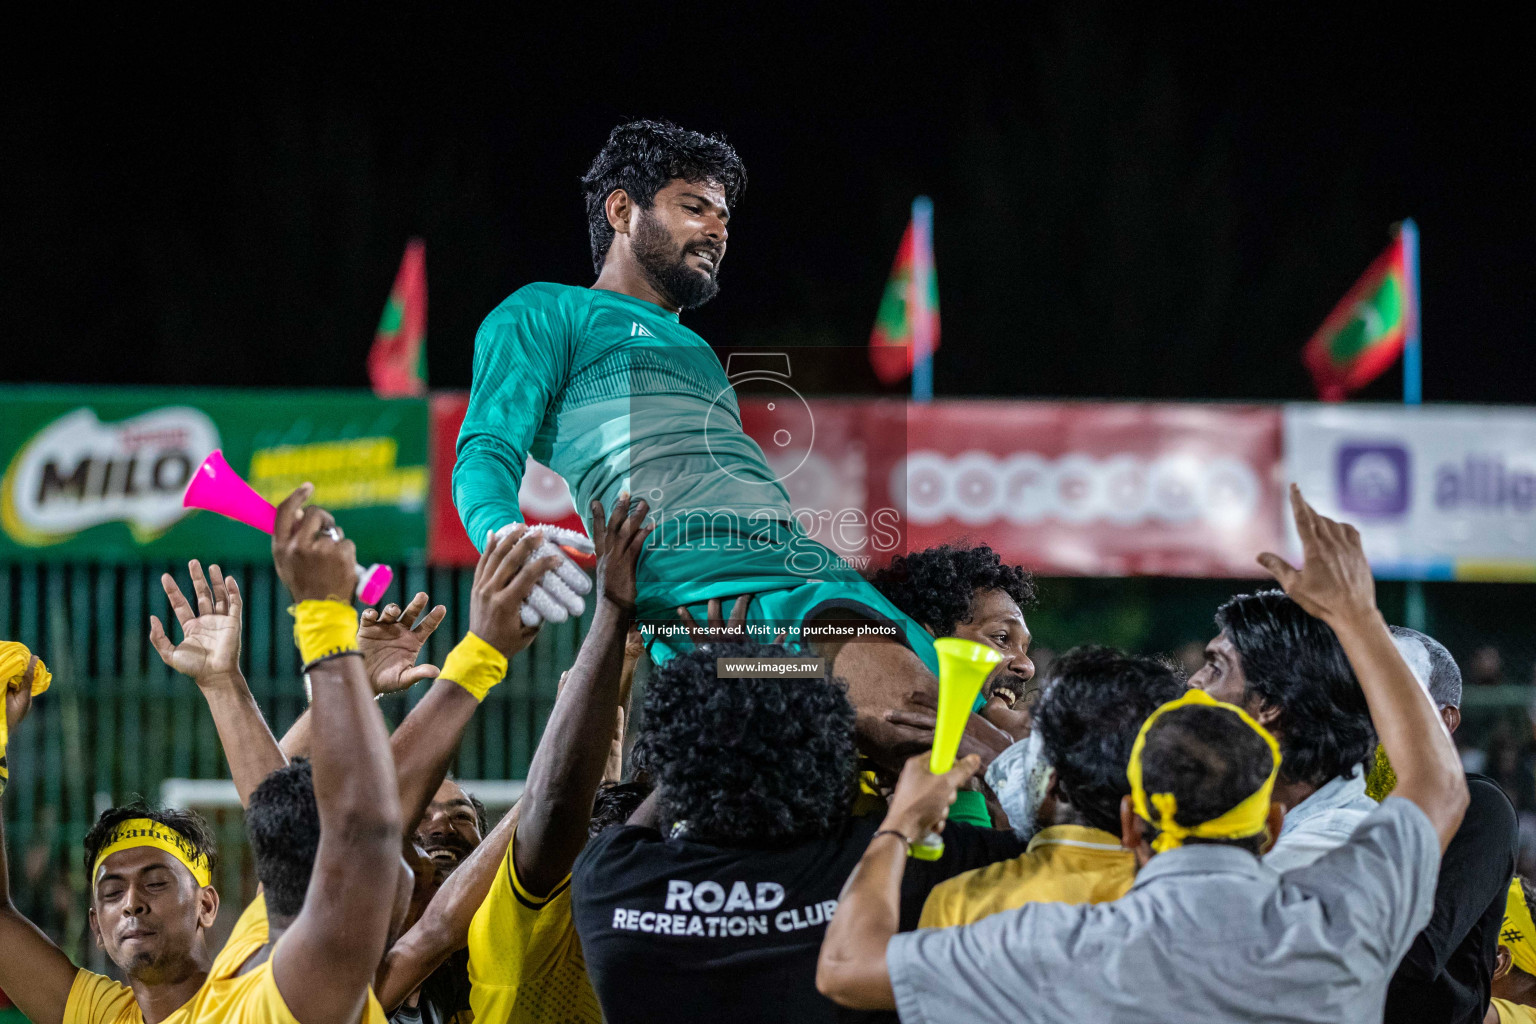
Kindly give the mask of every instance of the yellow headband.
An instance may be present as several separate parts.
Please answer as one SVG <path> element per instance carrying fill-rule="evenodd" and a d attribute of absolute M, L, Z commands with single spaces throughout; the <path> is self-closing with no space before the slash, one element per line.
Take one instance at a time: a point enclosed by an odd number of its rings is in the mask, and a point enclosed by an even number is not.
<path fill-rule="evenodd" d="M 1525 898 L 1520 878 L 1516 875 L 1510 883 L 1499 941 L 1510 950 L 1514 966 L 1529 974 L 1536 975 L 1536 928 Z"/>
<path fill-rule="evenodd" d="M 1261 834 L 1265 829 L 1270 807 L 1270 798 L 1281 760 L 1278 743 L 1271 734 L 1240 708 L 1218 701 L 1200 689 L 1189 689 L 1179 698 L 1164 704 L 1151 714 L 1138 732 L 1127 768 L 1134 809 L 1139 816 L 1159 829 L 1160 833 L 1152 844 L 1153 851 L 1160 853 L 1181 846 L 1186 837 L 1217 839 L 1239 839 Z M 1177 821 L 1177 800 L 1173 793 L 1147 794 L 1143 782 L 1142 757 L 1148 733 L 1155 722 L 1165 713 L 1189 706 L 1204 706 L 1218 708 L 1235 714 L 1265 741 L 1271 752 L 1273 763 L 1267 778 L 1257 791 L 1223 814 L 1204 822 L 1187 825 Z"/>
<path fill-rule="evenodd" d="M 95 880 L 106 857 L 131 848 L 150 847 L 164 851 L 186 867 L 201 887 L 211 886 L 210 864 L 206 854 L 196 851 L 186 838 L 173 829 L 147 818 L 126 819 L 114 827 L 96 858 L 92 870 L 92 884 L 94 890 Z"/>

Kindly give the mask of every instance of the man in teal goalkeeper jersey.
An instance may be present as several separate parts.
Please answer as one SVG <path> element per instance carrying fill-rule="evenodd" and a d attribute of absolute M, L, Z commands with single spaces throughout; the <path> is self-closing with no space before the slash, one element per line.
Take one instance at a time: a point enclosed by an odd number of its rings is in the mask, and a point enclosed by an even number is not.
<path fill-rule="evenodd" d="M 932 638 L 829 550 L 796 527 L 788 495 L 756 443 L 744 433 L 732 385 L 710 345 L 680 322 L 680 310 L 695 308 L 716 295 L 731 209 L 745 186 L 746 174 L 734 150 L 722 139 L 643 120 L 616 128 L 583 181 L 597 281 L 590 287 L 537 283 L 519 289 L 487 317 L 476 336 L 472 397 L 458 442 L 453 498 L 469 535 L 480 547 L 494 531 L 521 520 L 517 495 L 528 455 L 556 470 L 571 486 L 576 508 L 585 514 L 595 499 L 608 509 L 623 490 L 647 502 L 658 525 L 640 562 L 637 618 L 644 624 L 676 624 L 676 608 L 688 607 L 700 622 L 709 598 L 752 593 L 747 626 L 759 640 L 817 625 L 843 631 L 817 643 L 849 685 L 865 750 L 890 764 L 904 753 L 883 713 L 907 705 L 913 691 L 935 688 Z M 549 574 L 536 603 L 547 619 L 580 613 L 584 579 Z M 657 632 L 652 655 L 662 661 L 690 641 Z M 844 644 L 836 639 L 863 625 L 885 639 Z"/>

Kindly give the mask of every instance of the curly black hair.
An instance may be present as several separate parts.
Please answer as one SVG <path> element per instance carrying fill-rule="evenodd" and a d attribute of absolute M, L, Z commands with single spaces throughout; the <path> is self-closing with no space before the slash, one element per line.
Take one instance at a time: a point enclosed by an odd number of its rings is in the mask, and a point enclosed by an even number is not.
<path fill-rule="evenodd" d="M 1333 630 L 1279 590 L 1236 596 L 1218 609 L 1215 622 L 1225 632 L 1239 654 L 1248 694 L 1280 712 L 1272 726 L 1282 747 L 1282 777 L 1318 787 L 1338 776 L 1350 777 L 1357 765 L 1368 769 L 1374 758 L 1377 740 L 1364 695 Z"/>
<path fill-rule="evenodd" d="M 1135 739 L 1144 721 L 1162 704 L 1178 698 L 1187 688 L 1181 676 L 1165 662 L 1155 658 L 1131 656 L 1106 646 L 1080 646 L 1066 652 L 1053 662 L 1047 682 L 1033 710 L 1034 727 L 1040 731 L 1045 759 L 1054 769 L 1062 796 L 1093 826 L 1118 835 L 1121 799 L 1132 791 L 1125 771 Z"/>
<path fill-rule="evenodd" d="M 1149 729 L 1142 753 L 1143 784 L 1148 793 L 1172 793 L 1176 799 L 1176 817 L 1179 824 L 1189 827 L 1219 817 L 1259 790 L 1273 766 L 1272 754 L 1263 738 L 1229 709 L 1191 704 L 1166 713 Z M 1238 840 L 1185 839 L 1186 844 L 1209 843 L 1237 845 L 1258 854 L 1264 839 L 1262 834 Z M 1148 828 L 1143 834 L 1149 841 L 1157 835 L 1157 830 Z"/>
<path fill-rule="evenodd" d="M 321 833 L 320 819 L 314 791 L 311 764 L 306 758 L 295 758 L 286 766 L 269 774 L 251 794 L 245 817 L 258 880 L 263 887 L 269 914 L 274 917 L 293 918 L 302 909 L 313 869 Z"/>
<path fill-rule="evenodd" d="M 828 678 L 718 678 L 716 659 L 755 658 L 791 659 L 802 656 L 782 646 L 750 643 L 715 643 L 674 656 L 657 670 L 646 687 L 641 719 L 644 724 L 637 746 L 660 791 L 660 809 L 664 822 L 684 822 L 687 838 L 727 846 L 771 847 L 835 833 L 847 820 L 856 778 L 854 713 L 842 681 Z"/>
<path fill-rule="evenodd" d="M 649 784 L 632 780 L 628 782 L 602 784 L 595 794 L 592 814 L 589 824 L 589 838 L 594 838 L 608 829 L 625 824 L 652 791 Z"/>
<path fill-rule="evenodd" d="M 1032 574 L 1018 566 L 1005 563 L 989 545 L 967 547 L 945 544 L 894 558 L 889 567 L 871 573 L 870 583 L 902 611 L 940 636 L 952 636 L 957 625 L 970 621 L 972 604 L 977 593 L 990 590 L 1002 590 L 1023 609 L 1036 599 L 1036 587 Z"/>
<path fill-rule="evenodd" d="M 747 184 L 746 170 L 739 156 L 723 136 L 689 131 L 667 121 L 639 120 L 616 126 L 581 181 L 587 211 L 594 271 L 600 274 L 615 233 L 608 221 L 605 206 L 608 195 L 620 188 L 643 209 L 651 208 L 656 193 L 671 181 L 680 178 L 690 182 L 715 182 L 723 188 L 728 206 L 735 207 Z"/>
<path fill-rule="evenodd" d="M 206 855 L 211 870 L 217 865 L 217 845 L 213 829 L 205 819 L 195 811 L 171 808 L 153 808 L 141 798 L 129 803 L 104 810 L 83 839 L 86 877 L 94 882 L 94 868 L 96 859 L 114 828 L 123 821 L 136 818 L 148 818 L 178 833 L 197 854 Z"/>

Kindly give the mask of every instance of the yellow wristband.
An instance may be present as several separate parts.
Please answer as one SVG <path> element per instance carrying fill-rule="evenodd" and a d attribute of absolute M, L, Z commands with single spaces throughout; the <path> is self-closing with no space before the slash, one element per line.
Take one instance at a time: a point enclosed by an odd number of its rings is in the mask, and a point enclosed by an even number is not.
<path fill-rule="evenodd" d="M 472 632 L 468 632 L 450 653 L 442 665 L 441 676 L 453 681 L 482 701 L 490 690 L 504 678 L 508 664 L 506 657 L 494 647 Z"/>
<path fill-rule="evenodd" d="M 358 614 L 349 603 L 331 600 L 305 600 L 287 609 L 294 617 L 294 635 L 303 663 L 307 665 L 322 657 L 357 650 Z"/>

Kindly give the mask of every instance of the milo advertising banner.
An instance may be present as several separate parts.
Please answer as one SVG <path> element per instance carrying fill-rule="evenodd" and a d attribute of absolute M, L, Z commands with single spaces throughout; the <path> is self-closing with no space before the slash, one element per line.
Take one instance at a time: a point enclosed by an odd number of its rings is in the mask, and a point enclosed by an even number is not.
<path fill-rule="evenodd" d="M 274 504 L 305 480 L 316 484 L 315 501 L 333 511 L 364 560 L 396 562 L 421 558 L 425 547 L 425 511 L 429 487 L 426 402 L 414 399 L 382 400 L 363 392 L 0 387 L 6 415 L 0 418 L 0 456 L 5 466 L 0 485 L 0 558 L 11 560 L 74 559 L 129 562 L 147 558 L 264 559 L 270 550 L 266 534 L 209 512 L 184 509 L 180 500 L 193 471 L 209 452 L 221 448 L 230 466 Z"/>

